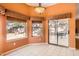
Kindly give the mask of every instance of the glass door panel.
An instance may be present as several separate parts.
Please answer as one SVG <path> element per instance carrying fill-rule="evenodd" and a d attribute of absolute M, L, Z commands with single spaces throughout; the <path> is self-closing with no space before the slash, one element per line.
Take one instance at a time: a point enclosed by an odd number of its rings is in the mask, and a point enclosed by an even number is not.
<path fill-rule="evenodd" d="M 68 24 L 69 26 L 68 22 L 68 18 L 66 19 L 62 19 L 58 20 L 58 45 L 68 46 L 68 29 L 69 28 Z"/>
<path fill-rule="evenodd" d="M 69 38 L 68 35 L 69 37 L 69 32 L 68 34 L 69 30 L 69 21 L 68 23 L 69 19 L 70 18 L 65 18 L 67 19 L 63 19 L 53 20 L 49 20 L 49 43 L 60 45 L 64 46 L 68 46 L 69 45 L 68 43 L 69 41 L 68 42 Z"/>
<path fill-rule="evenodd" d="M 57 21 L 55 20 L 49 20 L 49 43 L 53 44 L 57 44 L 57 30 L 56 27 L 57 29 L 56 23 L 57 25 Z"/>

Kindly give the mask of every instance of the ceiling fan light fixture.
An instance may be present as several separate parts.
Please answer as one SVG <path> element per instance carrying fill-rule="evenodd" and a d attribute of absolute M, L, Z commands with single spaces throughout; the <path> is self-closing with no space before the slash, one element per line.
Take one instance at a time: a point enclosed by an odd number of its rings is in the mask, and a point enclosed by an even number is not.
<path fill-rule="evenodd" d="M 38 13 L 42 13 L 46 10 L 45 9 L 44 7 L 39 7 L 39 6 L 35 8 L 35 11 Z"/>
<path fill-rule="evenodd" d="M 41 3 L 39 3 L 39 6 L 35 7 L 35 11 L 38 13 L 43 13 L 45 11 L 45 7 L 43 7 L 42 8 Z"/>

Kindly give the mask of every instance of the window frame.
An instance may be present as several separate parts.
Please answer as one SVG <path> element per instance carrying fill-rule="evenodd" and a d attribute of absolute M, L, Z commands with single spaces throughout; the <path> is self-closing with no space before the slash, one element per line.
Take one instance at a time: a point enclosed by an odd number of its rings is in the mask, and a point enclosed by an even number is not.
<path fill-rule="evenodd" d="M 9 17 L 7 15 L 6 26 L 6 40 L 9 41 L 13 41 L 20 40 L 28 38 L 28 24 L 26 20 L 18 19 L 19 18 Z M 7 33 L 8 35 L 7 28 L 7 20 L 13 21 L 14 23 L 14 21 L 17 22 L 24 22 L 26 24 L 25 27 L 25 37 L 12 39 L 7 39 Z M 27 27 L 27 28 L 26 29 L 26 27 Z M 27 32 L 27 33 L 26 34 L 26 32 Z"/>
<path fill-rule="evenodd" d="M 37 23 L 41 23 L 42 25 L 42 34 L 40 35 L 34 36 L 33 33 L 33 26 L 32 29 L 32 37 L 39 37 L 43 36 L 43 22 L 42 21 L 33 21 L 32 19 L 32 25 L 33 23 L 33 22 Z"/>

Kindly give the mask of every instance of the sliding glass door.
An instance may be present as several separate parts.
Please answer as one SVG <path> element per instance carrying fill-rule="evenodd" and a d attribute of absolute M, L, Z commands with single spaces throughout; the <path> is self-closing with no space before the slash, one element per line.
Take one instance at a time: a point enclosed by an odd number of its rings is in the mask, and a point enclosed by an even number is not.
<path fill-rule="evenodd" d="M 49 21 L 49 42 L 55 44 L 57 44 L 57 26 L 56 23 L 57 25 L 57 20 L 52 20 L 54 21 L 50 20 Z"/>
<path fill-rule="evenodd" d="M 64 46 L 68 46 L 68 42 L 69 38 L 68 36 L 69 36 L 68 34 L 69 30 L 68 32 L 69 28 L 69 21 L 68 23 L 69 18 L 67 18 L 65 19 L 52 20 L 49 20 L 49 43 L 51 44 L 55 44 Z"/>
<path fill-rule="evenodd" d="M 68 42 L 69 38 L 68 35 L 69 37 L 68 32 L 69 24 L 68 23 L 68 19 L 60 19 L 62 20 L 58 20 L 58 45 L 68 46 Z"/>

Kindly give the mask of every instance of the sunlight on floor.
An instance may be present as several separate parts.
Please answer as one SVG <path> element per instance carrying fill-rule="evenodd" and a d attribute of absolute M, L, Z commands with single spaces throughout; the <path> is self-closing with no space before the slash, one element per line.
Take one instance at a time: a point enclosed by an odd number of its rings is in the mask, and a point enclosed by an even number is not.
<path fill-rule="evenodd" d="M 40 44 L 34 44 L 26 45 L 23 47 L 19 49 L 17 49 L 17 50 L 10 53 L 5 56 L 72 56 L 79 55 L 79 51 L 78 51 L 68 48 L 58 46 L 52 45 L 42 43 Z"/>

